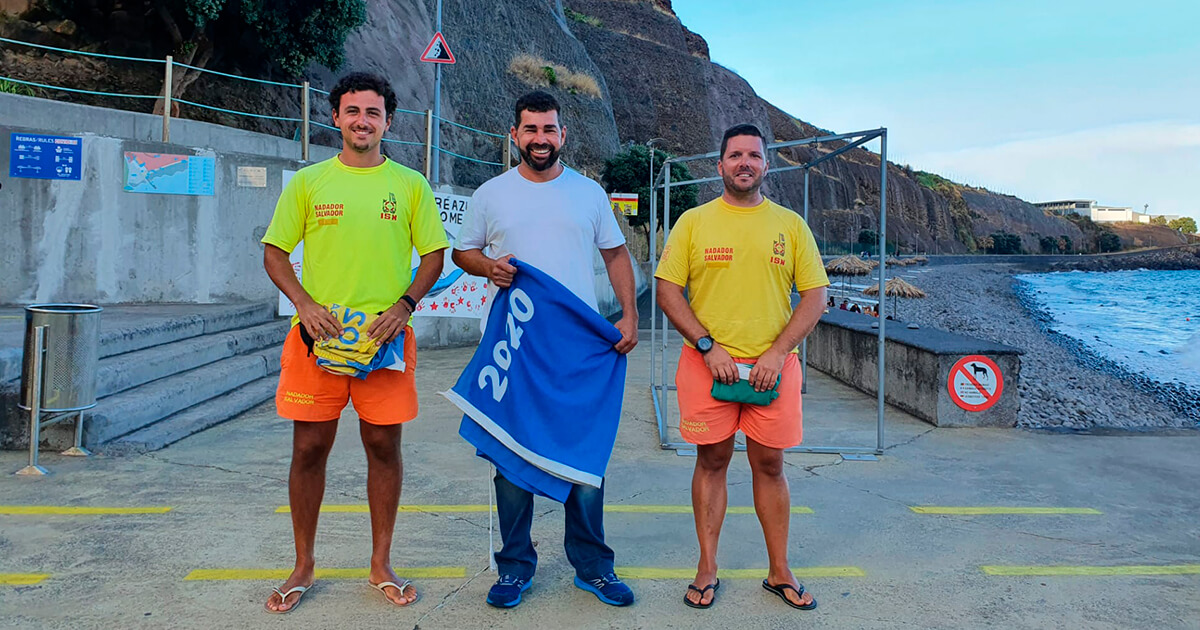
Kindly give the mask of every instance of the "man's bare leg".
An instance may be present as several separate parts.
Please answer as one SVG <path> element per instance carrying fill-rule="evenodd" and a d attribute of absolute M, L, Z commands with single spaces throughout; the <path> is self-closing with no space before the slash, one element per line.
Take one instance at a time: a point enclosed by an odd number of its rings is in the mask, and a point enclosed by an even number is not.
<path fill-rule="evenodd" d="M 313 583 L 315 562 L 314 557 L 315 536 L 325 485 L 327 459 L 335 439 L 338 423 L 335 419 L 323 422 L 294 422 L 293 452 L 289 476 L 289 500 L 292 518 L 296 553 L 294 570 L 279 590 L 286 593 L 290 589 L 297 586 L 308 586 Z M 300 597 L 300 592 L 291 595 L 282 603 L 278 594 L 272 592 L 266 605 L 270 610 L 282 612 L 290 609 Z"/>
<path fill-rule="evenodd" d="M 727 503 L 726 475 L 734 448 L 734 435 L 726 440 L 713 445 L 697 445 L 697 459 L 692 482 L 692 503 L 700 553 L 696 577 L 692 584 L 700 589 L 716 582 L 717 565 L 716 559 L 719 537 L 726 511 Z M 712 589 L 702 594 L 690 588 L 685 596 L 694 603 L 707 604 L 711 602 L 715 594 Z"/>
<path fill-rule="evenodd" d="M 391 565 L 390 553 L 403 476 L 403 469 L 401 449 L 401 425 L 374 425 L 360 419 L 360 432 L 367 458 L 368 468 L 367 488 L 372 530 L 372 552 L 369 581 L 374 584 L 385 582 L 400 582 Z M 395 604 L 408 605 L 417 599 L 417 592 L 414 586 L 409 585 L 402 593 L 394 587 L 384 587 L 385 596 Z"/>
<path fill-rule="evenodd" d="M 756 512 L 763 530 L 769 561 L 768 581 L 772 586 L 786 583 L 798 588 L 799 584 L 788 564 L 788 541 L 790 521 L 790 497 L 788 483 L 783 471 L 783 450 L 764 446 L 747 437 L 747 453 L 752 472 L 754 503 Z M 787 591 L 787 598 L 798 605 L 809 605 L 814 598 L 807 591 L 802 598 L 797 598 L 795 592 Z"/>

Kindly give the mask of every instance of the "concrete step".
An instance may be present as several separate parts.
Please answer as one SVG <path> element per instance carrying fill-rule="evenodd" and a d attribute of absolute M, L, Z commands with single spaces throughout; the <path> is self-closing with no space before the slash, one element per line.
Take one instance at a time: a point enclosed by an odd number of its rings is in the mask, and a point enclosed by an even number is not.
<path fill-rule="evenodd" d="M 108 307 L 101 315 L 102 321 L 100 357 L 108 357 L 208 334 L 249 327 L 268 322 L 276 318 L 276 304 L 260 303 L 217 305 L 159 305 L 151 308 L 123 307 Z"/>
<path fill-rule="evenodd" d="M 288 319 L 281 319 L 236 330 L 204 335 L 105 358 L 100 361 L 97 379 L 97 395 L 102 398 L 175 374 L 200 367 L 226 358 L 282 344 L 290 327 Z"/>
<path fill-rule="evenodd" d="M 259 325 L 276 319 L 276 305 L 271 302 L 237 304 L 204 304 L 122 305 L 106 306 L 101 314 L 100 353 L 101 358 L 118 355 L 209 334 Z M 24 313 L 19 307 L 0 307 L 0 383 L 20 379 L 24 338 Z"/>
<path fill-rule="evenodd" d="M 278 384 L 278 378 L 272 374 L 246 384 L 228 393 L 220 395 L 138 430 L 104 444 L 101 448 L 106 455 L 120 455 L 158 450 L 194 434 L 231 419 L 244 412 L 273 398 Z"/>
<path fill-rule="evenodd" d="M 84 443 L 88 448 L 100 448 L 103 444 L 141 429 L 190 407 L 224 394 L 253 381 L 278 372 L 280 348 L 276 347 L 248 354 L 230 357 L 190 370 L 159 379 L 133 389 L 102 399 L 89 415 L 85 424 Z"/>

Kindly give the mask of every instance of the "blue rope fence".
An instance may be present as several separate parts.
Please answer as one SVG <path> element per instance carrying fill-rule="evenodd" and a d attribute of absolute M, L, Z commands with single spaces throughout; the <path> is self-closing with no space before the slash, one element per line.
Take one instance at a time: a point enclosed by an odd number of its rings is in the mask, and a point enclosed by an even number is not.
<path fill-rule="evenodd" d="M 59 48 L 0 37 L 0 41 L 13 44 L 65 53 L 80 55 L 122 60 L 165 64 L 167 60 L 163 59 L 138 58 L 112 55 L 98 53 L 72 50 Z"/>
<path fill-rule="evenodd" d="M 72 88 L 0 76 L 0 81 L 46 89 L 104 97 L 143 99 L 162 99 L 162 94 L 129 94 Z M 166 64 L 167 59 L 140 58 L 72 50 L 0 37 L 0 42 L 68 54 L 126 61 Z M 302 118 L 262 114 L 223 108 L 174 97 L 173 101 L 199 108 L 237 116 L 288 122 L 304 123 Z M 172 65 L 195 71 L 243 81 L 294 89 L 304 89 L 303 85 L 240 76 L 194 66 L 172 60 Z M 490 138 L 505 139 L 505 135 L 478 129 L 437 116 L 437 120 L 467 131 L 480 134 Z M 477 163 L 494 166 L 503 166 L 502 162 L 496 162 L 469 157 L 438 146 L 438 151 L 454 157 Z M 384 142 L 408 146 L 424 147 L 426 143 L 383 138 Z M 398 108 L 395 112 L 410 115 L 426 116 L 427 112 Z M 312 126 L 340 132 L 338 128 L 310 120 Z M 331 92 L 310 86 L 309 89 L 327 97 Z"/>
<path fill-rule="evenodd" d="M 201 108 L 229 114 L 265 119 L 302 123 L 303 119 L 297 118 L 267 115 L 227 109 L 219 107 L 194 102 L 179 98 L 173 98 L 172 100 L 181 103 Z"/>
<path fill-rule="evenodd" d="M 102 92 L 56 86 L 41 83 L 22 80 L 4 76 L 0 76 L 0 80 L 8 82 L 48 89 L 65 91 L 69 92 L 101 96 L 143 99 L 160 99 L 161 95 L 142 95 Z"/>

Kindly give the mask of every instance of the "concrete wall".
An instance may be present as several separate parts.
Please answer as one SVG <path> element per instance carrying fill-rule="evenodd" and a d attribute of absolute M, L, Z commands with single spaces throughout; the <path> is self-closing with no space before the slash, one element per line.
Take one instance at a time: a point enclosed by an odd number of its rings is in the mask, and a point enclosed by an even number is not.
<path fill-rule="evenodd" d="M 280 191 L 282 170 L 303 167 L 298 161 L 236 153 L 221 153 L 188 147 L 83 134 L 82 181 L 57 181 L 8 177 L 9 151 L 0 151 L 0 205 L 9 228 L 0 234 L 0 303 L 67 301 L 106 303 L 263 301 L 272 299 L 275 290 L 261 267 L 262 246 L 258 243 L 268 223 Z M 124 192 L 124 151 L 132 151 L 211 156 L 216 158 L 216 183 L 214 196 L 166 195 Z M 268 183 L 264 189 L 237 186 L 238 166 L 266 167 Z M 0 139 L 15 131 L 47 133 L 43 130 L 0 126 Z"/>
<path fill-rule="evenodd" d="M 59 134 L 87 134 L 147 142 L 162 142 L 162 118 L 151 114 L 132 112 L 9 94 L 0 94 L 0 124 Z M 301 144 L 296 141 L 266 134 L 256 133 L 210 123 L 174 118 L 171 122 L 171 144 L 189 147 L 198 147 L 217 152 L 231 152 L 296 160 L 301 159 Z M 336 155 L 338 149 L 310 144 L 310 161 L 320 161 Z"/>
<path fill-rule="evenodd" d="M 890 322 L 886 328 L 885 361 L 886 402 L 938 426 L 1015 426 L 1019 409 L 1020 349 L 930 328 L 914 330 Z M 808 338 L 808 361 L 810 366 L 868 394 L 876 395 L 878 390 L 877 329 L 871 328 L 874 317 L 832 309 L 823 316 L 817 327 Z M 951 369 L 958 360 L 969 355 L 982 355 L 996 362 L 1003 376 L 1003 390 L 997 403 L 985 411 L 969 412 L 956 405 L 950 398 L 947 386 Z"/>

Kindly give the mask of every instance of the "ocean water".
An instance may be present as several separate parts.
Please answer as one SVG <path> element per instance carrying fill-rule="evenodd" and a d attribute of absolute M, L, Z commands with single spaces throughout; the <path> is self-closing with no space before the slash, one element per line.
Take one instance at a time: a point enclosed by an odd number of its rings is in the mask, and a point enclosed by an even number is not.
<path fill-rule="evenodd" d="M 1181 384 L 1200 391 L 1200 271 L 1156 271 L 1140 270 L 1109 272 L 1069 272 L 1020 275 L 1017 280 L 1024 284 L 1036 305 L 1052 317 L 1051 329 L 1078 341 L 1097 354 L 1156 381 Z"/>

